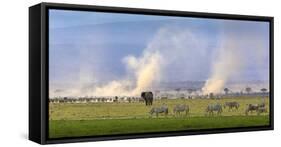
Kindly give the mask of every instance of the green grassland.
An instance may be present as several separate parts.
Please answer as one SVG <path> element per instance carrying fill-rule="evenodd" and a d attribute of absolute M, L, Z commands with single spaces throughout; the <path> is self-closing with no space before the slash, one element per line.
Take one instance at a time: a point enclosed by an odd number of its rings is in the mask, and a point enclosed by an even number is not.
<path fill-rule="evenodd" d="M 134 133 L 153 132 L 170 131 L 199 129 L 222 128 L 254 126 L 262 126 L 269 125 L 269 118 L 268 113 L 263 113 L 258 116 L 255 112 L 246 116 L 245 115 L 246 104 L 257 104 L 262 103 L 265 99 L 265 103 L 268 109 L 269 103 L 268 98 L 255 98 L 242 97 L 238 98 L 208 99 L 179 99 L 155 100 L 153 106 L 145 106 L 144 103 L 83 103 L 76 104 L 64 103 L 56 104 L 50 103 L 49 108 L 49 137 L 52 138 L 68 137 L 83 136 L 108 135 L 113 134 L 123 134 Z M 220 116 L 206 116 L 205 110 L 208 104 L 217 103 L 223 104 L 231 101 L 235 101 L 239 102 L 240 106 L 238 110 L 229 111 L 228 108 L 224 109 Z M 169 115 L 167 116 L 151 117 L 148 113 L 152 107 L 156 107 L 164 104 L 169 107 Z M 183 115 L 179 116 L 174 116 L 172 109 L 177 104 L 187 104 L 190 108 L 190 114 L 187 116 Z"/>

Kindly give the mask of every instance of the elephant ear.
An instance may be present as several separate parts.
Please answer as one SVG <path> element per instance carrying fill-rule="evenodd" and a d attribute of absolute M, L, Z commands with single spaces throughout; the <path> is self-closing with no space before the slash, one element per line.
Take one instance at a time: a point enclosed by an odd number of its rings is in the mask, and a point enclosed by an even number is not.
<path fill-rule="evenodd" d="M 145 92 L 142 92 L 141 95 L 141 97 L 145 97 Z"/>

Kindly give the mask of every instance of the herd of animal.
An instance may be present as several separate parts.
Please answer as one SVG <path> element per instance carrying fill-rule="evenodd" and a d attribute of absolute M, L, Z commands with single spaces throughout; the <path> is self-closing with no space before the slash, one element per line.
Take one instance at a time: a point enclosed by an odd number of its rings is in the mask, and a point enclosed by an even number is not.
<path fill-rule="evenodd" d="M 223 108 L 227 108 L 228 106 L 228 111 L 238 110 L 240 106 L 240 105 L 238 102 L 234 101 L 230 102 L 225 102 L 225 104 L 223 105 L 218 103 L 214 104 L 210 104 L 206 107 L 205 112 L 206 115 L 213 116 L 216 112 L 218 116 L 219 114 L 220 116 L 223 111 Z M 248 115 L 249 111 L 251 113 L 255 112 L 259 115 L 262 113 L 267 113 L 267 110 L 264 102 L 260 104 L 247 104 L 245 112 L 245 115 Z M 159 114 L 163 114 L 166 116 L 167 116 L 169 112 L 169 108 L 164 103 L 162 106 L 158 107 L 152 107 L 149 113 L 150 113 L 151 117 L 152 115 L 156 115 L 157 118 Z M 190 108 L 188 105 L 184 104 L 178 104 L 174 106 L 173 111 L 174 116 L 178 116 L 179 114 L 183 112 L 187 115 L 189 114 Z M 153 101 L 153 93 L 149 91 L 147 92 L 142 92 L 141 95 L 145 102 L 145 105 L 148 106 L 152 105 Z"/>
<path fill-rule="evenodd" d="M 221 114 L 223 111 L 223 109 L 227 109 L 228 107 L 228 111 L 234 111 L 239 109 L 240 105 L 238 102 L 234 101 L 230 102 L 225 102 L 224 105 L 218 103 L 212 104 L 207 105 L 205 111 L 205 115 L 208 116 L 214 116 L 214 114 L 221 115 Z M 267 110 L 264 102 L 260 104 L 247 104 L 246 106 L 245 115 L 247 115 L 250 113 L 256 112 L 257 115 L 259 115 L 262 113 L 267 113 Z M 157 118 L 159 115 L 160 114 L 164 114 L 162 115 L 167 116 L 169 113 L 169 108 L 167 105 L 163 104 L 162 106 L 156 107 L 152 107 L 150 111 L 149 112 L 151 116 L 155 115 Z M 190 108 L 188 105 L 184 104 L 178 104 L 173 107 L 173 115 L 176 116 L 180 116 L 182 112 L 183 113 L 186 115 L 189 115 L 190 109 Z"/>

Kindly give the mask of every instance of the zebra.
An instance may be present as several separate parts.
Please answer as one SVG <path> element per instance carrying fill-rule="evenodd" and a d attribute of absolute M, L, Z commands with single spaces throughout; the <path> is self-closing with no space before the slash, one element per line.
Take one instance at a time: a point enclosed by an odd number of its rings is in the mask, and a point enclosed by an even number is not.
<path fill-rule="evenodd" d="M 181 112 L 185 112 L 185 115 L 189 114 L 189 106 L 185 104 L 177 104 L 173 109 L 173 111 L 175 115 L 178 114 L 178 116 Z"/>
<path fill-rule="evenodd" d="M 163 113 L 166 117 L 168 114 L 168 107 L 164 105 L 160 107 L 154 107 L 149 111 L 151 112 L 149 112 L 151 116 L 154 114 L 155 114 L 157 118 L 159 114 L 159 113 Z"/>
<path fill-rule="evenodd" d="M 206 116 L 208 114 L 209 115 L 213 115 L 215 110 L 216 112 L 217 110 L 217 115 L 220 115 L 222 112 L 222 105 L 220 104 L 209 104 L 206 109 Z"/>

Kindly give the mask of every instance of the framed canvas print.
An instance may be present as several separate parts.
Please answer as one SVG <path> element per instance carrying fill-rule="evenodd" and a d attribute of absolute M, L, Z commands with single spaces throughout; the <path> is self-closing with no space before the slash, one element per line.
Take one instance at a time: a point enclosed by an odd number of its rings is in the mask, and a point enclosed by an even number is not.
<path fill-rule="evenodd" d="M 273 130 L 273 17 L 220 14 L 176 11 L 111 7 L 82 5 L 47 3 L 41 3 L 29 8 L 29 126 L 29 140 L 42 144 L 121 139 L 141 138 L 216 133 L 268 130 Z"/>

